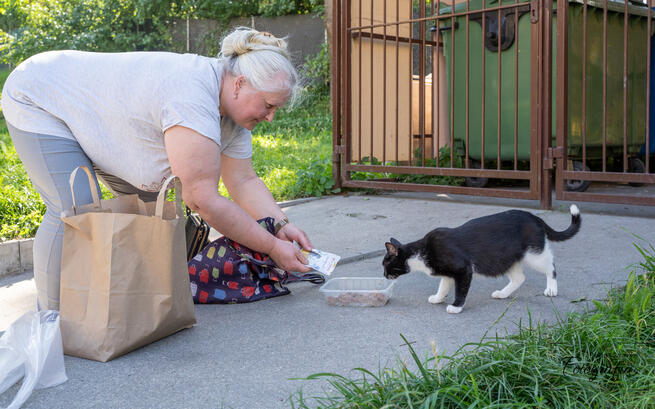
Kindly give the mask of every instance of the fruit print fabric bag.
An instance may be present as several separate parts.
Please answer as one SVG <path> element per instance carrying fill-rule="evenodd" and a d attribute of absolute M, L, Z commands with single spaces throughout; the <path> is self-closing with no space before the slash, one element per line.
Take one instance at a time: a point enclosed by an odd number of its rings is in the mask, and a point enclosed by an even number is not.
<path fill-rule="evenodd" d="M 322 275 L 313 273 L 298 275 L 292 274 L 277 267 L 269 256 L 252 250 L 224 236 L 210 243 L 188 262 L 188 269 L 192 296 L 195 303 L 206 304 L 221 304 L 246 303 L 288 294 L 291 292 L 285 285 L 290 282 L 299 281 L 309 281 L 316 284 L 322 284 L 325 280 Z M 268 217 L 257 221 L 273 235 L 274 229 L 274 219 Z"/>

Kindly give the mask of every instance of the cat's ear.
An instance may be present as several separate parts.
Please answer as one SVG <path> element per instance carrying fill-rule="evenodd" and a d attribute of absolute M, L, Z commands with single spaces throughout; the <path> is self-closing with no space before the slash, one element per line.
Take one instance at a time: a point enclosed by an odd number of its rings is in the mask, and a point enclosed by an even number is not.
<path fill-rule="evenodd" d="M 391 256 L 397 256 L 398 254 L 398 247 L 393 244 L 389 242 L 386 242 L 385 245 L 387 250 L 387 254 Z M 394 239 L 391 240 L 394 241 Z"/>
<path fill-rule="evenodd" d="M 394 238 L 391 238 L 390 240 L 391 244 L 392 244 L 397 248 L 401 247 L 402 245 L 399 241 Z"/>

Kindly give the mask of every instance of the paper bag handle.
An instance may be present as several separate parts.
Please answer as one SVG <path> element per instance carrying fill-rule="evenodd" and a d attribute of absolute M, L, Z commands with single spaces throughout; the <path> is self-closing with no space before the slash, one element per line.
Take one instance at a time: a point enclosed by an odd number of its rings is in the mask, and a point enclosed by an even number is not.
<path fill-rule="evenodd" d="M 166 194 L 169 189 L 172 182 L 175 182 L 175 195 L 176 213 L 178 217 L 184 217 L 184 213 L 182 207 L 181 197 L 182 193 L 182 186 L 178 176 L 172 175 L 166 179 L 159 192 L 156 203 L 155 211 L 155 215 L 158 217 L 163 218 L 163 211 L 164 203 L 166 200 Z"/>
<path fill-rule="evenodd" d="M 73 214 L 77 214 L 76 211 L 76 196 L 74 190 L 74 183 L 76 175 L 79 169 L 81 169 L 85 171 L 87 175 L 89 183 L 90 190 L 92 195 L 93 203 L 95 207 L 100 208 L 101 206 L 99 198 L 99 193 L 95 181 L 91 172 L 86 166 L 79 166 L 73 170 L 69 178 L 69 183 L 71 191 L 72 196 L 73 208 Z"/>

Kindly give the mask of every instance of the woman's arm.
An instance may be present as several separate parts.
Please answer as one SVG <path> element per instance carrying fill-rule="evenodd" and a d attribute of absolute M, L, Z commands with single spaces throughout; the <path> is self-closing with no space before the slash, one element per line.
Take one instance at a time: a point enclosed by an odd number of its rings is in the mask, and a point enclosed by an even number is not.
<path fill-rule="evenodd" d="M 255 219 L 260 219 L 264 217 L 273 217 L 277 223 L 287 217 L 278 205 L 267 187 L 254 171 L 251 159 L 237 159 L 222 155 L 221 162 L 223 182 L 233 200 L 237 203 L 251 216 Z M 306 234 L 290 222 L 279 230 L 277 237 L 284 240 L 295 241 L 308 251 L 314 247 Z"/>
<path fill-rule="evenodd" d="M 182 191 L 185 204 L 197 213 L 211 226 L 229 238 L 259 252 L 269 254 L 280 268 L 284 270 L 306 272 L 311 270 L 301 262 L 304 258 L 292 243 L 277 238 L 262 229 L 250 215 L 235 203 L 221 196 L 218 192 L 218 185 L 221 172 L 219 163 L 220 153 L 219 147 L 215 142 L 188 128 L 175 126 L 165 131 L 165 145 L 172 172 L 180 178 L 183 187 Z"/>

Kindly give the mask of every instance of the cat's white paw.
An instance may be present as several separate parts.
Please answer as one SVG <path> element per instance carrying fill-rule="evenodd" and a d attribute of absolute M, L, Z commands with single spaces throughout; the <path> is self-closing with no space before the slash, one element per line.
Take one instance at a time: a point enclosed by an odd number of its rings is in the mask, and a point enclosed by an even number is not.
<path fill-rule="evenodd" d="M 558 290 L 557 292 L 557 288 L 546 288 L 544 291 L 544 295 L 549 297 L 553 297 L 557 296 Z"/>
<path fill-rule="evenodd" d="M 434 304 L 438 304 L 443 302 L 444 301 L 444 297 L 440 297 L 436 295 L 431 295 L 428 299 L 429 303 Z"/>
<path fill-rule="evenodd" d="M 495 291 L 490 295 L 494 298 L 500 299 L 504 299 L 508 297 L 507 293 L 506 295 L 502 290 L 499 290 Z"/>
<path fill-rule="evenodd" d="M 447 308 L 447 312 L 452 314 L 456 314 L 461 312 L 463 308 L 464 307 L 457 307 L 452 305 L 448 305 Z"/>

